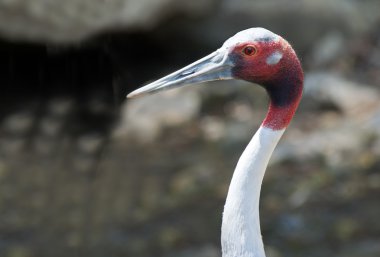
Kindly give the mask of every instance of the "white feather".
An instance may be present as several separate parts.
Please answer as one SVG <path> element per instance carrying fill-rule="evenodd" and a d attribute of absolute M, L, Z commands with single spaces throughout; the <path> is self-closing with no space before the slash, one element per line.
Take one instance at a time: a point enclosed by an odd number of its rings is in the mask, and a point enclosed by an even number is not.
<path fill-rule="evenodd" d="M 282 59 L 283 55 L 280 51 L 275 51 L 275 52 L 271 54 L 271 55 L 267 57 L 266 62 L 269 65 L 274 65 L 276 64 Z"/>
<path fill-rule="evenodd" d="M 239 44 L 244 42 L 249 43 L 247 42 L 267 41 L 271 41 L 276 42 L 280 40 L 280 36 L 266 29 L 262 28 L 251 28 L 239 32 L 232 37 L 225 41 L 222 47 L 222 49 L 233 49 L 233 47 Z"/>
<path fill-rule="evenodd" d="M 264 127 L 260 127 L 249 143 L 239 160 L 233 175 L 229 189 L 223 215 L 222 230 L 222 238 L 221 238 L 223 257 L 265 257 L 264 249 L 261 236 L 259 212 L 259 201 L 262 182 L 268 162 L 273 151 L 285 130 L 274 130 Z"/>

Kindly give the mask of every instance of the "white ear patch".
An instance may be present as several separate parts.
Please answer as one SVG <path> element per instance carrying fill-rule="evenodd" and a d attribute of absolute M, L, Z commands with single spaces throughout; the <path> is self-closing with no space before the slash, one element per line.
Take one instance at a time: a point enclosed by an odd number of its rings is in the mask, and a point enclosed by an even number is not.
<path fill-rule="evenodd" d="M 280 51 L 275 51 L 275 52 L 271 54 L 271 55 L 267 57 L 266 62 L 269 65 L 274 65 L 276 64 L 282 59 L 283 55 Z"/>

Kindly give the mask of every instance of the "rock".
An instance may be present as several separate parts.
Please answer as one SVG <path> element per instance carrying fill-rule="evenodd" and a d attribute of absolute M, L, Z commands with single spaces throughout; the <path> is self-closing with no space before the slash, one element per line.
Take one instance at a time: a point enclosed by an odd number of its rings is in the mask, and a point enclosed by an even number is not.
<path fill-rule="evenodd" d="M 293 207 L 298 207 L 302 206 L 305 202 L 307 202 L 310 197 L 311 196 L 314 189 L 313 187 L 308 184 L 303 184 L 299 186 L 298 186 L 296 190 L 289 196 L 289 200 L 288 201 L 289 205 Z"/>
<path fill-rule="evenodd" d="M 279 18 L 280 14 L 289 13 L 300 13 L 306 17 L 315 17 L 318 15 L 320 19 L 329 20 L 334 19 L 338 24 L 342 19 L 350 30 L 361 31 L 368 29 L 370 24 L 376 21 L 376 15 L 378 18 L 376 11 L 370 9 L 378 7 L 378 4 L 370 1 L 364 1 L 359 3 L 345 0 L 340 0 L 332 2 L 328 0 L 315 1 L 311 0 L 301 0 L 299 1 L 295 0 L 288 1 L 279 8 L 279 4 L 284 2 L 273 0 L 269 1 L 263 0 L 254 1 L 246 0 L 241 0 L 237 1 L 228 1 L 224 3 L 224 7 L 233 11 L 246 12 L 250 12 L 254 14 L 263 14 L 273 19 Z M 367 11 L 367 15 L 361 15 L 363 11 Z M 309 33 L 308 31 L 304 31 L 304 33 Z"/>
<path fill-rule="evenodd" d="M 170 182 L 171 194 L 173 198 L 177 198 L 182 199 L 187 196 L 187 197 L 196 195 L 200 195 L 204 189 L 210 187 L 214 181 L 217 174 L 215 171 L 214 167 L 210 167 L 209 163 L 199 163 L 191 166 L 191 168 L 185 169 L 178 172 L 174 175 Z"/>
<path fill-rule="evenodd" d="M 85 173 L 87 173 L 95 170 L 94 165 L 96 162 L 96 160 L 92 157 L 91 156 L 78 154 L 72 159 L 71 164 L 73 168 L 76 172 Z"/>
<path fill-rule="evenodd" d="M 7 168 L 4 162 L 0 159 L 0 183 L 4 177 L 5 177 L 8 172 Z"/>
<path fill-rule="evenodd" d="M 380 109 L 375 111 L 369 120 L 367 124 L 365 124 L 365 128 L 366 127 L 373 130 L 374 132 L 380 136 L 380 129 L 379 131 L 380 125 Z"/>
<path fill-rule="evenodd" d="M 311 61 L 313 66 L 320 67 L 326 66 L 334 61 L 343 53 L 344 53 L 346 41 L 344 37 L 341 32 L 336 31 L 332 31 L 326 35 L 320 40 L 315 43 L 315 46 L 311 54 Z"/>
<path fill-rule="evenodd" d="M 272 163 L 286 159 L 304 160 L 314 156 L 323 156 L 329 166 L 339 169 L 352 165 L 358 165 L 359 154 L 362 150 L 367 148 L 368 140 L 368 135 L 379 135 L 379 130 L 377 125 L 378 115 L 378 110 L 380 107 L 378 100 L 380 96 L 379 91 L 374 88 L 367 85 L 363 85 L 347 80 L 336 75 L 325 73 L 312 73 L 306 75 L 305 84 L 305 89 L 303 103 L 312 99 L 317 102 L 331 102 L 338 106 L 343 114 L 333 115 L 328 111 L 325 113 L 321 112 L 314 118 L 313 129 L 305 133 L 298 130 L 289 130 L 287 133 L 283 143 L 278 146 L 272 158 Z M 346 158 L 349 156 L 353 158 Z"/>
<path fill-rule="evenodd" d="M 53 136 L 58 136 L 60 131 L 61 131 L 63 125 L 63 121 L 60 119 L 55 118 L 47 116 L 40 120 L 39 127 L 40 132 L 44 135 L 46 136 L 55 137 Z"/>
<path fill-rule="evenodd" d="M 8 138 L 4 138 L 1 140 L 0 151 L 2 154 L 7 155 L 15 156 L 21 152 L 25 147 L 26 142 L 25 138 L 19 137 L 6 137 Z"/>
<path fill-rule="evenodd" d="M 347 244 L 342 250 L 341 248 L 340 254 L 336 255 L 339 257 L 354 257 L 358 256 L 365 257 L 371 257 L 376 256 L 379 254 L 380 250 L 380 245 L 378 240 L 374 238 L 373 239 L 361 240 L 358 243 L 356 240 L 355 244 Z"/>
<path fill-rule="evenodd" d="M 318 1 L 308 0 L 290 0 L 285 2 L 277 0 L 259 0 L 255 1 L 247 0 L 239 0 L 237 1 L 221 1 L 221 9 L 215 11 L 215 14 L 210 14 L 209 19 L 195 29 L 199 31 L 190 31 L 196 36 L 193 38 L 200 38 L 209 44 L 216 41 L 221 42 L 241 29 L 261 24 L 275 32 L 285 35 L 298 51 L 307 49 L 325 35 L 327 29 L 333 31 L 341 31 L 348 34 L 360 35 L 376 25 L 377 20 L 380 15 L 377 11 L 378 7 L 378 3 L 373 1 L 358 2 L 342 0 L 332 2 L 327 0 Z M 216 28 L 223 27 L 223 31 Z"/>
<path fill-rule="evenodd" d="M 106 31 L 114 31 L 118 29 L 128 31 L 135 31 L 139 29 L 150 29 L 156 27 L 163 21 L 169 18 L 178 16 L 177 21 L 183 21 L 183 17 L 196 18 L 200 16 L 207 17 L 206 22 L 202 21 L 202 26 L 194 26 L 194 20 L 189 21 L 184 27 L 181 23 L 181 31 L 185 30 L 194 37 L 202 38 L 203 41 L 216 42 L 235 32 L 253 24 L 265 24 L 275 30 L 288 33 L 291 38 L 303 33 L 303 46 L 309 44 L 324 32 L 329 25 L 338 30 L 347 30 L 354 33 L 360 33 L 369 29 L 379 18 L 377 1 L 348 1 L 342 0 L 333 2 L 326 0 L 317 1 L 309 0 L 288 0 L 286 4 L 279 0 L 268 1 L 264 0 L 253 1 L 247 0 L 232 1 L 212 0 L 196 0 L 192 1 L 180 0 L 162 0 L 158 1 L 142 0 L 68 0 L 64 1 L 54 0 L 50 1 L 42 0 L 27 1 L 15 0 L 0 0 L 0 33 L 6 38 L 46 42 L 54 42 L 59 43 L 76 42 L 86 39 L 95 34 Z M 198 37 L 200 31 L 203 37 Z M 223 27 L 223 31 L 216 28 Z M 326 25 L 321 27 L 320 23 Z M 235 22 L 230 22 L 233 18 Z"/>
<path fill-rule="evenodd" d="M 172 90 L 151 95 L 140 98 L 128 100 L 124 105 L 121 112 L 122 114 L 121 121 L 113 134 L 116 136 L 121 136 L 126 135 L 134 137 L 142 142 L 150 142 L 154 141 L 161 131 L 163 129 L 168 126 L 177 126 L 187 122 L 194 118 L 199 112 L 201 103 L 198 91 L 193 88 L 190 90 L 184 89 Z"/>
<path fill-rule="evenodd" d="M 15 245 L 15 246 L 10 247 L 6 254 L 5 253 L 5 257 L 28 257 L 32 256 L 32 251 L 26 246 L 19 245 Z"/>
<path fill-rule="evenodd" d="M 59 116 L 59 117 L 67 115 L 73 108 L 73 100 L 68 98 L 56 98 L 49 101 L 47 109 L 52 116 Z"/>
<path fill-rule="evenodd" d="M 6 132 L 10 134 L 17 135 L 23 135 L 29 132 L 29 131 L 33 125 L 34 120 L 33 118 L 33 114 L 28 112 L 21 112 L 19 113 L 15 113 L 7 116 L 2 123 L 2 129 Z"/>
<path fill-rule="evenodd" d="M 37 153 L 45 155 L 55 153 L 54 150 L 57 149 L 57 141 L 53 139 L 49 136 L 39 135 L 41 136 L 35 136 L 33 142 L 33 150 Z"/>
<path fill-rule="evenodd" d="M 336 237 L 343 241 L 347 241 L 353 237 L 357 232 L 360 228 L 360 226 L 356 220 L 348 218 L 342 218 L 344 219 L 340 219 L 334 226 L 333 230 L 335 234 Z"/>
<path fill-rule="evenodd" d="M 268 257 L 279 257 L 283 256 L 280 251 L 275 247 L 267 244 L 263 247 L 265 247 L 265 252 Z"/>
<path fill-rule="evenodd" d="M 163 249 L 173 249 L 176 244 L 182 240 L 182 234 L 178 227 L 165 227 L 164 229 L 163 227 L 159 233 L 158 241 L 160 245 Z"/>
<path fill-rule="evenodd" d="M 103 143 L 104 143 L 104 138 L 101 134 L 97 133 L 93 133 L 89 134 L 86 134 L 78 138 L 77 144 L 79 152 L 80 151 L 86 154 L 95 154 L 101 148 Z"/>
<path fill-rule="evenodd" d="M 0 0 L 0 33 L 8 38 L 50 42 L 74 42 L 85 39 L 94 34 L 107 29 L 123 28 L 125 29 L 148 28 L 155 26 L 158 22 L 172 14 L 197 14 L 206 12 L 214 4 L 214 0 L 205 1 L 201 0 L 190 1 L 164 0 L 159 1 L 141 0 L 69 0 L 63 1 L 55 0 L 51 1 L 39 0 L 30 1 L 10 0 Z"/>
<path fill-rule="evenodd" d="M 362 136 L 362 132 L 355 123 L 345 122 L 342 125 L 337 119 L 335 128 L 318 128 L 314 131 L 304 134 L 300 134 L 289 132 L 288 137 L 283 144 L 278 146 L 272 157 L 272 164 L 285 159 L 304 161 L 309 158 L 313 158 L 317 156 L 323 156 L 328 165 L 331 167 L 340 169 L 344 167 L 352 165 L 355 163 L 354 159 L 347 159 L 347 156 L 351 155 L 363 148 L 366 141 Z"/>
<path fill-rule="evenodd" d="M 325 73 L 322 72 L 318 73 L 310 73 L 305 76 L 305 84 L 304 97 L 303 101 L 308 101 L 309 98 L 321 102 L 331 102 L 340 108 L 346 115 L 364 114 L 369 109 L 373 109 L 374 106 L 378 104 L 379 95 L 380 95 L 379 91 L 369 85 L 365 85 L 350 81 L 347 80 L 337 75 L 330 73 Z"/>
<path fill-rule="evenodd" d="M 303 237 L 302 233 L 305 226 L 305 222 L 304 217 L 300 216 L 301 215 L 287 214 L 283 214 L 278 221 L 277 228 L 277 233 L 284 235 L 284 237 L 291 239 L 298 239 L 298 240 Z"/>
<path fill-rule="evenodd" d="M 379 190 L 380 188 L 380 174 L 373 174 L 368 176 L 367 183 L 369 188 L 375 190 Z M 1 167 L 0 165 L 0 169 L 1 171 Z"/>
<path fill-rule="evenodd" d="M 218 141 L 225 137 L 225 133 L 226 128 L 224 123 L 222 119 L 217 117 L 207 116 L 201 120 L 200 125 L 204 138 L 209 141 Z"/>
<path fill-rule="evenodd" d="M 218 257 L 220 256 L 220 250 L 216 247 L 213 245 L 204 245 L 204 246 L 197 248 L 192 248 L 181 251 L 176 253 L 172 255 L 169 256 L 173 257 Z"/>

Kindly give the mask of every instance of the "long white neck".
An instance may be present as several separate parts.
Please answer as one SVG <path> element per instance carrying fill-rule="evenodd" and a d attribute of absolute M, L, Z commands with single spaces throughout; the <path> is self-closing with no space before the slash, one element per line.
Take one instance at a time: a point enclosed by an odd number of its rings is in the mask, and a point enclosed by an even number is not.
<path fill-rule="evenodd" d="M 273 151 L 285 130 L 274 130 L 261 126 L 249 143 L 239 160 L 233 175 L 229 189 L 223 215 L 221 242 L 222 246 L 223 257 L 265 257 L 264 249 L 261 234 L 259 212 L 259 203 L 261 187 L 262 182 L 268 162 Z"/>

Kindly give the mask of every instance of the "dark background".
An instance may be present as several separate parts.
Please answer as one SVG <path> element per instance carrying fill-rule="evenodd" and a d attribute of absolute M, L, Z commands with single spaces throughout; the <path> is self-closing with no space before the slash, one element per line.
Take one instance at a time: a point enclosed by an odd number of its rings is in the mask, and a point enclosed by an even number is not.
<path fill-rule="evenodd" d="M 238 81 L 218 82 L 166 92 L 144 98 L 127 101 L 124 95 L 145 83 L 173 71 L 217 49 L 229 37 L 242 29 L 261 26 L 283 36 L 293 45 L 303 64 L 306 79 L 304 97 L 295 118 L 275 152 L 264 180 L 261 198 L 261 218 L 263 238 L 268 257 L 318 256 L 372 257 L 380 255 L 380 160 L 380 100 L 380 4 L 376 1 L 279 1 L 170 1 L 52 1 L 50 6 L 36 0 L 30 5 L 2 0 L 0 4 L 0 240 L 0 256 L 11 257 L 55 256 L 147 256 L 206 257 L 220 256 L 220 228 L 222 211 L 232 171 L 242 151 L 265 115 L 267 98 L 259 87 Z"/>

